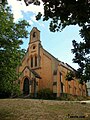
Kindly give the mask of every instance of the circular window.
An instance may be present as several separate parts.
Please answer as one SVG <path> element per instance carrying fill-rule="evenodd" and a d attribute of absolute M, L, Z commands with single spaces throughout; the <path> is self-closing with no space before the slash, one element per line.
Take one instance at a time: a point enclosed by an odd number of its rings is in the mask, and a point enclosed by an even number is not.
<path fill-rule="evenodd" d="M 33 49 L 37 48 L 35 47 L 37 46 L 33 46 Z"/>

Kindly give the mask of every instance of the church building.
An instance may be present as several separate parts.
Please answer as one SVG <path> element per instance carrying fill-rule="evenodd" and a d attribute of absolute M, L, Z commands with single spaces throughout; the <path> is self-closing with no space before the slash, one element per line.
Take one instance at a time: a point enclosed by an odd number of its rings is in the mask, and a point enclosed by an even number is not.
<path fill-rule="evenodd" d="M 86 96 L 86 85 L 85 83 L 81 84 L 79 82 L 75 77 L 73 80 L 66 80 L 66 76 L 68 72 L 75 72 L 75 69 L 71 67 L 71 66 L 66 63 L 62 62 L 57 59 L 47 51 L 43 48 L 40 39 L 40 31 L 35 27 L 31 30 L 30 35 L 30 40 L 27 51 L 23 59 L 21 64 L 18 69 L 18 73 L 19 71 L 21 74 L 19 78 L 20 82 L 20 89 L 23 94 L 28 95 L 33 94 L 35 97 L 39 90 L 48 88 L 58 97 L 63 93 L 64 93 L 81 96 Z"/>

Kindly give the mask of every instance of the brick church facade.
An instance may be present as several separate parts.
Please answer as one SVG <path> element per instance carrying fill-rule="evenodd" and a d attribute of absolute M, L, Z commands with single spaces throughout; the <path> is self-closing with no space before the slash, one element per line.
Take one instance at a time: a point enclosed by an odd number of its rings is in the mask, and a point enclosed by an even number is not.
<path fill-rule="evenodd" d="M 75 77 L 75 79 L 70 81 L 66 80 L 66 77 L 67 73 L 71 71 L 74 72 L 74 69 L 70 66 L 67 64 L 62 62 L 57 59 L 42 47 L 40 39 L 40 31 L 35 27 L 31 30 L 30 35 L 30 40 L 29 45 L 27 51 L 27 52 L 24 57 L 22 61 L 21 67 L 20 65 L 18 71 L 18 72 L 22 73 L 21 74 L 19 78 L 20 82 L 20 89 L 23 94 L 34 94 L 38 92 L 38 91 L 43 89 L 48 88 L 58 97 L 59 97 L 61 93 L 66 93 L 74 95 L 82 96 L 86 96 L 86 84 L 84 83 L 83 85 L 79 83 L 79 82 Z"/>

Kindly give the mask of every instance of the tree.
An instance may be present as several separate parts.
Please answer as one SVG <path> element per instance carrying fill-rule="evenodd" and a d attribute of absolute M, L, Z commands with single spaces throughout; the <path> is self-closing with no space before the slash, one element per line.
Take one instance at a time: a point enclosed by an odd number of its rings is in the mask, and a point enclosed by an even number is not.
<path fill-rule="evenodd" d="M 25 52 L 26 51 L 22 49 L 21 50 L 20 45 L 23 44 L 22 40 L 20 39 L 24 38 L 27 38 L 28 32 L 26 29 L 29 25 L 25 20 L 19 21 L 18 23 L 14 23 L 13 13 L 12 15 L 10 9 L 10 8 L 6 6 L 1 5 L 0 8 L 0 93 L 11 93 L 16 91 L 18 87 L 18 84 L 17 86 L 16 81 L 18 77 L 18 75 L 16 71 L 17 66 L 19 65 L 22 58 Z"/>
<path fill-rule="evenodd" d="M 70 81 L 73 80 L 74 80 L 75 74 L 75 72 L 74 74 L 71 70 L 70 72 L 68 72 L 66 76 L 66 80 Z"/>
<path fill-rule="evenodd" d="M 83 41 L 79 43 L 77 43 L 74 39 L 73 41 L 73 45 L 74 49 L 72 49 L 73 54 L 75 54 L 75 58 L 72 60 L 76 63 L 78 63 L 79 67 L 77 71 L 78 71 L 76 75 L 79 79 L 80 77 L 80 82 L 83 83 L 83 81 L 87 82 L 87 80 L 90 80 L 90 26 L 86 25 L 85 26 L 84 25 L 80 31 L 80 34 L 83 39 Z"/>
<path fill-rule="evenodd" d="M 46 19 L 46 21 L 50 19 L 51 19 L 50 28 L 51 31 L 54 32 L 64 28 L 68 25 L 74 25 L 78 24 L 79 26 L 83 26 L 84 24 L 89 22 L 90 20 L 89 21 L 90 15 L 90 4 L 89 0 L 41 0 L 43 1 L 44 9 L 44 13 L 43 18 L 44 22 Z M 35 1 L 40 1 L 38 0 L 24 0 L 27 5 L 32 4 L 30 3 L 35 3 Z M 37 20 L 39 16 L 40 18 L 40 12 L 38 17 L 37 15 Z"/>
<path fill-rule="evenodd" d="M 40 5 L 40 1 L 38 0 L 24 0 L 24 1 L 27 7 L 28 5 L 33 3 L 35 5 Z M 22 0 L 18 0 L 20 1 Z"/>
<path fill-rule="evenodd" d="M 77 25 L 82 28 L 81 29 L 79 32 L 81 37 L 83 38 L 83 42 L 77 43 L 74 39 L 73 43 L 73 47 L 74 47 L 72 51 L 75 55 L 75 59 L 74 57 L 73 62 L 78 63 L 79 67 L 79 69 L 77 71 L 77 76 L 80 80 L 81 82 L 85 81 L 90 80 L 90 1 L 88 0 L 41 0 L 43 1 L 44 9 L 44 15 L 42 16 L 42 14 L 39 12 L 35 19 L 39 20 L 43 16 L 43 21 L 51 20 L 49 27 L 52 32 L 58 31 L 62 31 L 66 26 L 73 25 Z M 25 0 L 25 4 L 26 2 L 31 0 Z M 31 4 L 28 2 L 27 6 L 28 5 Z M 36 0 L 33 0 L 32 1 L 33 2 Z M 37 0 L 38 1 L 40 0 Z"/>

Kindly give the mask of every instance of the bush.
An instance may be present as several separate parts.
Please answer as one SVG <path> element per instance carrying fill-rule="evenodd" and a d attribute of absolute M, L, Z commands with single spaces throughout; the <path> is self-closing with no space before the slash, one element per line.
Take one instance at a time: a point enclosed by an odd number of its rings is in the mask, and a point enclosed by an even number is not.
<path fill-rule="evenodd" d="M 87 100 L 89 98 L 86 96 L 82 96 L 72 95 L 67 93 L 63 93 L 60 95 L 61 96 L 57 98 L 57 100 L 61 100 L 70 101 L 76 101 Z"/>
<path fill-rule="evenodd" d="M 43 89 L 39 91 L 38 92 L 37 96 L 38 95 L 37 97 L 40 99 L 49 99 L 47 100 L 52 99 L 54 99 L 54 96 L 52 91 L 48 88 L 44 89 Z"/>
<path fill-rule="evenodd" d="M 0 91 L 0 99 L 4 98 L 8 98 L 12 95 L 11 94 L 10 92 Z"/>
<path fill-rule="evenodd" d="M 20 88 L 19 84 L 14 84 L 11 92 L 11 98 L 19 97 L 21 95 Z"/>

